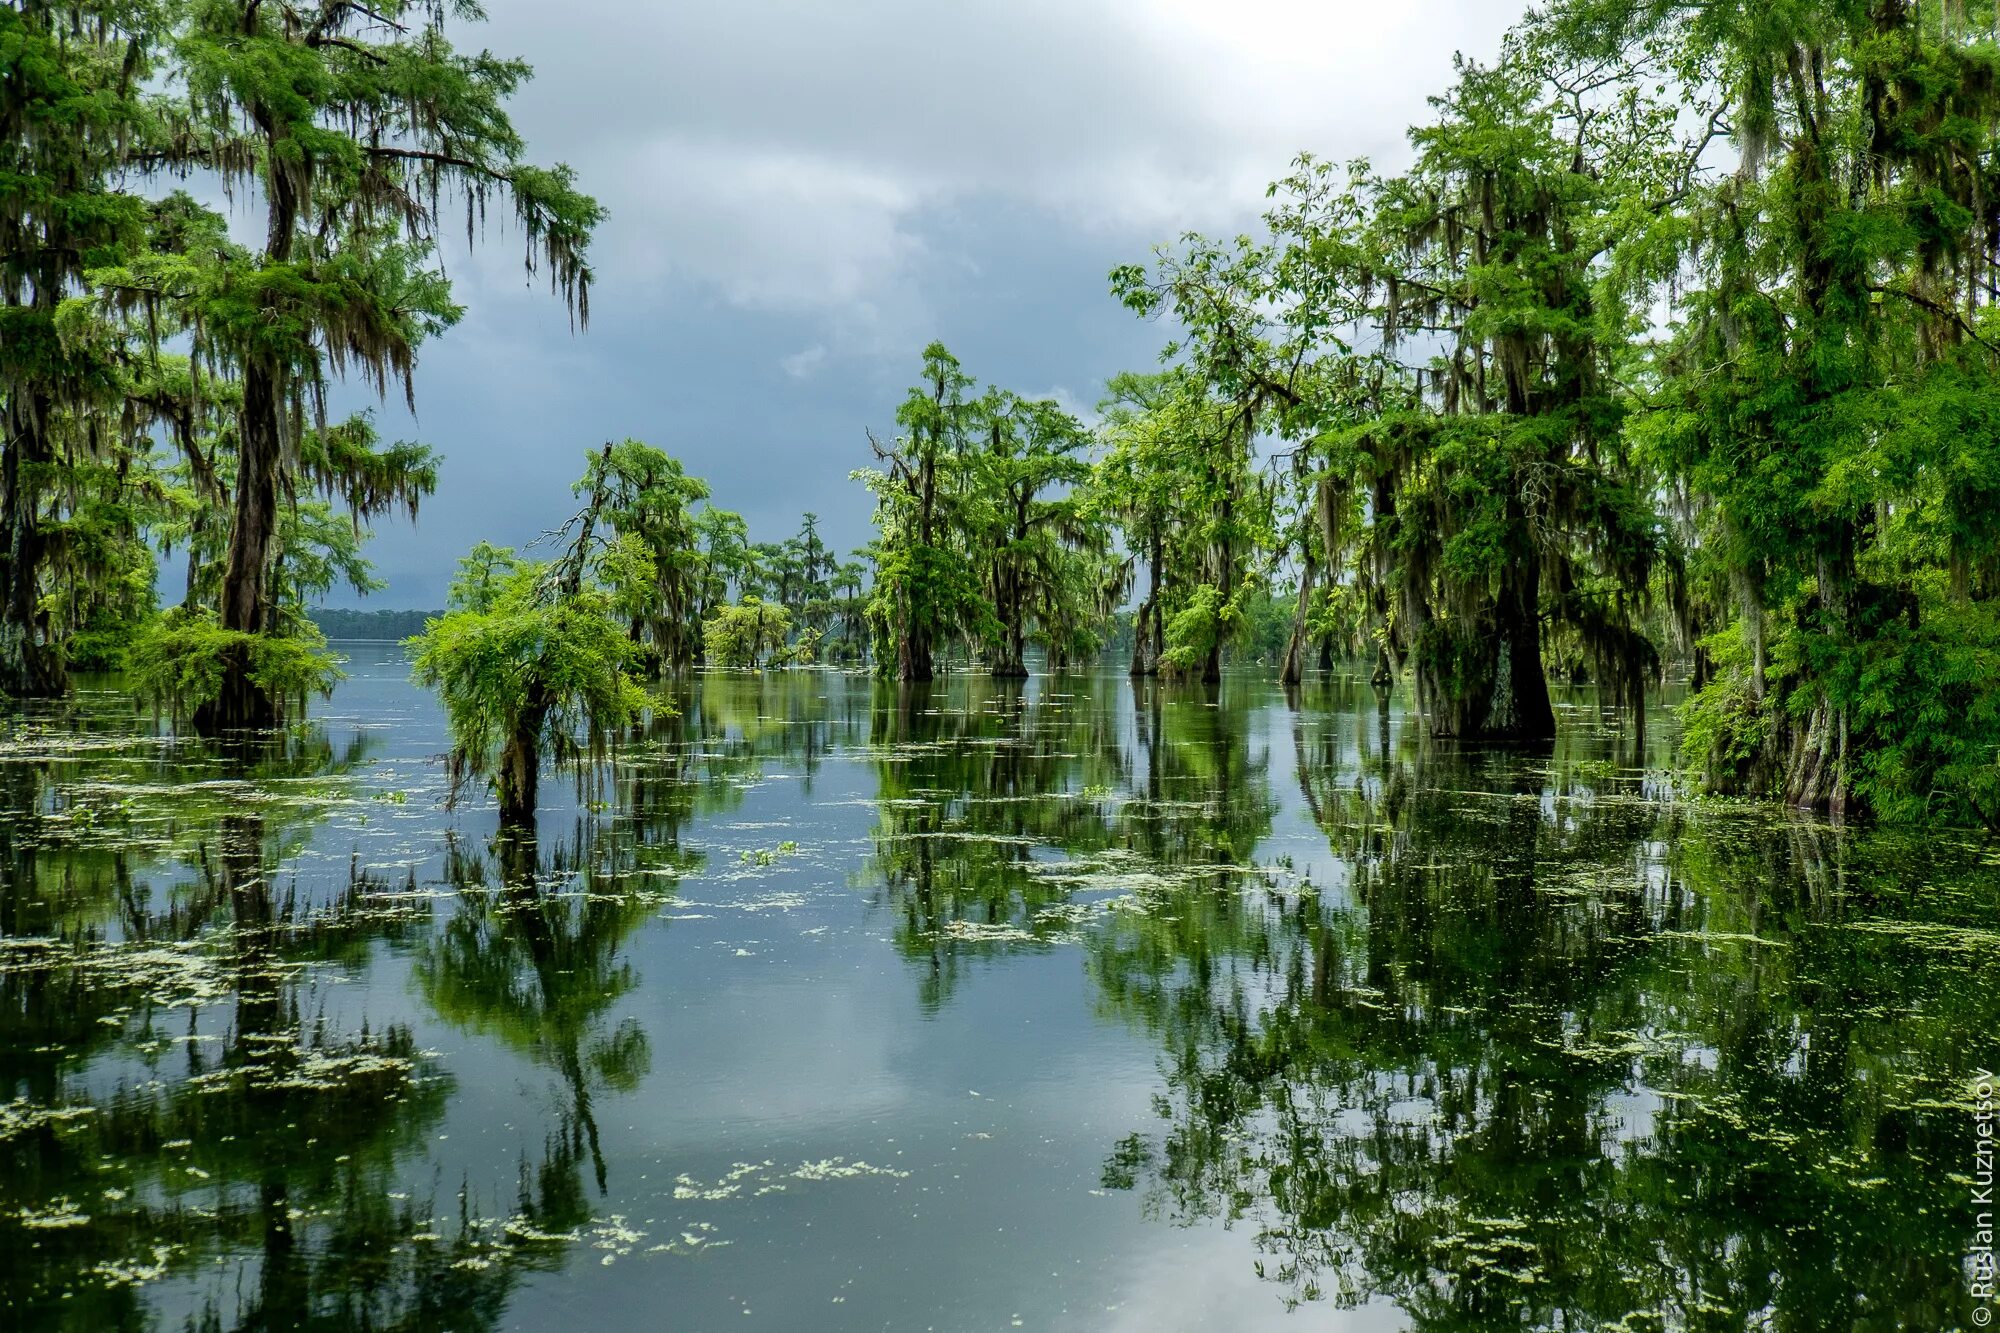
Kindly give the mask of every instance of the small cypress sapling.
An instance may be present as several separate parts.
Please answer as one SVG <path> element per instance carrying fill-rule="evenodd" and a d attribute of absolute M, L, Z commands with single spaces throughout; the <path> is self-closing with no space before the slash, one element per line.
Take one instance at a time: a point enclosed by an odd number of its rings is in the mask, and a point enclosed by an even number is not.
<path fill-rule="evenodd" d="M 453 799 L 472 778 L 491 779 L 503 828 L 531 827 L 538 801 L 539 775 L 545 761 L 576 773 L 580 787 L 608 756 L 618 732 L 647 712 L 661 713 L 669 706 L 647 694 L 632 672 L 642 648 L 628 634 L 629 589 L 618 585 L 638 575 L 629 542 L 597 542 L 595 528 L 607 502 L 601 481 L 572 525 L 578 532 L 566 555 L 554 563 L 522 561 L 511 550 L 481 543 L 460 564 L 447 612 L 411 640 L 414 679 L 439 690 L 452 740 L 449 762 Z"/>

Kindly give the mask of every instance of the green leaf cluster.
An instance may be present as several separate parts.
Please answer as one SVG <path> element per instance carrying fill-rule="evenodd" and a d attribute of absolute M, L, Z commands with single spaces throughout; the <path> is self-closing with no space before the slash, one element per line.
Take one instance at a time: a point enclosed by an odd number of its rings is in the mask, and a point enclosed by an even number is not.
<path fill-rule="evenodd" d="M 130 645 L 125 664 L 132 690 L 179 723 L 189 721 L 218 703 L 232 674 L 245 676 L 272 697 L 295 702 L 301 709 L 310 695 L 327 696 L 344 674 L 317 630 L 301 630 L 285 637 L 234 632 L 218 624 L 211 612 L 176 608 L 143 626 Z"/>

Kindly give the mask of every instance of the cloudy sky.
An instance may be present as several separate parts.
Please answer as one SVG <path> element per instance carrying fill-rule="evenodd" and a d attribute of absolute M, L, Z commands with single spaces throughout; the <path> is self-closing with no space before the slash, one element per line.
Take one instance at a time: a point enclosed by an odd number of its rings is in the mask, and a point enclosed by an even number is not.
<path fill-rule="evenodd" d="M 457 556 L 478 537 L 522 545 L 566 515 L 583 450 L 628 435 L 662 446 L 711 483 L 716 504 L 745 512 L 758 540 L 787 537 L 808 509 L 843 550 L 867 539 L 868 498 L 847 474 L 869 460 L 863 428 L 886 429 L 926 341 L 943 338 L 977 379 L 1088 409 L 1109 374 L 1153 365 L 1166 331 L 1133 318 L 1107 295 L 1106 271 L 1189 229 L 1235 233 L 1254 223 L 1266 185 L 1299 151 L 1397 165 L 1426 96 L 1448 84 L 1454 51 L 1488 59 L 1519 10 L 1508 0 L 1058 0 L 487 0 L 491 21 L 458 40 L 531 60 L 538 73 L 513 110 L 535 160 L 569 162 L 610 211 L 596 244 L 591 326 L 574 336 L 558 303 L 521 273 L 517 240 L 494 234 L 478 254 L 446 253 L 467 318 L 421 357 L 414 421 L 397 404 L 380 409 L 385 434 L 433 443 L 447 458 L 439 491 L 415 525 L 384 523 L 372 551 L 390 586 L 370 606 L 435 607 Z"/>

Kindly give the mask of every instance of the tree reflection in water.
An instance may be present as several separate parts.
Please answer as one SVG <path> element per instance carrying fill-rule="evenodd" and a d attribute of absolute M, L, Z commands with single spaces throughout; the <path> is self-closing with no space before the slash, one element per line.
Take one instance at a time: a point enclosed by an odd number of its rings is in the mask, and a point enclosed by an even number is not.
<path fill-rule="evenodd" d="M 273 747 L 225 752 L 109 730 L 94 750 L 87 727 L 70 726 L 40 757 L 18 737 L 0 776 L 8 817 L 0 822 L 0 964 L 0 1301 L 23 1328 L 152 1328 L 164 1317 L 193 1328 L 470 1329 L 495 1326 L 521 1273 L 554 1264 L 589 1213 L 581 1198 L 582 1139 L 554 1132 L 509 1209 L 464 1187 L 446 1199 L 402 1185 L 421 1164 L 454 1086 L 404 1023 L 377 1025 L 344 1011 L 338 982 L 365 966 L 376 946 L 426 936 L 431 905 L 410 871 L 400 884 L 353 866 L 336 886 L 300 879 L 296 858 L 316 826 L 353 803 L 352 776 L 368 755 L 365 738 L 337 750 L 320 731 L 295 732 Z M 592 905 L 571 922 L 559 911 L 524 911 L 496 936 L 490 961 L 454 921 L 434 947 L 437 982 L 456 1003 L 478 1011 L 481 985 L 543 950 L 609 967 L 630 915 Z M 528 1038 L 613 1084 L 644 1063 L 645 1039 L 633 1027 L 593 1045 L 586 1034 L 600 974 L 551 981 L 520 1011 L 498 997 L 487 1008 L 510 1040 L 540 1022 Z M 643 836 L 630 836 L 627 866 L 643 861 Z"/>
<path fill-rule="evenodd" d="M 1996 959 L 1963 931 L 1986 873 L 1972 853 L 1673 805 L 1577 743 L 1538 758 L 1395 744 L 1351 693 L 1294 715 L 1300 794 L 1331 845 L 1332 882 L 1247 894 L 1226 908 L 1200 884 L 1184 882 L 1161 912 L 1112 916 L 1089 940 L 1093 971 L 1112 1004 L 1142 1020 L 1165 1044 L 1162 1128 L 1126 1138 L 1107 1160 L 1106 1184 L 1140 1190 L 1156 1215 L 1182 1223 L 1214 1218 L 1254 1226 L 1268 1276 L 1293 1300 L 1393 1298 L 1418 1328 L 1948 1327 L 1962 1317 L 1964 1216 L 1936 1196 L 1965 1142 L 1969 1088 L 2000 1030 Z"/>
<path fill-rule="evenodd" d="M 559 1076 L 567 1098 L 556 1140 L 573 1156 L 587 1151 L 600 1195 L 608 1179 L 593 1101 L 600 1091 L 631 1091 L 649 1070 L 650 1046 L 635 1018 L 612 1021 L 608 1015 L 631 995 L 639 979 L 623 951 L 630 935 L 656 914 L 659 901 L 653 894 L 616 883 L 618 853 L 630 853 L 631 843 L 607 848 L 587 837 L 542 859 L 532 838 L 502 834 L 494 839 L 492 865 L 453 842 L 448 851 L 447 878 L 459 892 L 459 906 L 422 950 L 415 974 L 424 998 L 441 1017 L 459 1027 L 495 1038 Z"/>
<path fill-rule="evenodd" d="M 123 718 L 29 720 L 0 734 L 0 1310 L 27 1328 L 479 1328 L 497 1325 L 524 1277 L 602 1240 L 614 1191 L 642 1197 L 598 1123 L 647 1075 L 651 1041 L 630 1014 L 640 988 L 693 983 L 641 973 L 640 932 L 674 929 L 667 906 L 708 840 L 753 798 L 798 812 L 778 779 L 875 787 L 861 883 L 929 1014 L 979 970 L 1040 953 L 1076 959 L 1105 1014 L 1159 1051 L 1158 1119 L 1103 1144 L 1102 1176 L 1164 1222 L 1242 1225 L 1278 1298 L 1392 1304 L 1421 1329 L 1947 1328 L 1957 1324 L 1968 1209 L 1940 1192 L 1970 1171 L 1970 1076 L 2000 1061 L 2000 965 L 1982 848 L 1834 831 L 1737 807 L 1677 804 L 1653 755 L 1625 754 L 1576 699 L 1560 745 L 1538 755 L 1425 746 L 1388 700 L 1356 680 L 1301 688 L 1288 708 L 1252 680 L 1205 688 L 1063 678 L 900 687 L 803 674 L 689 682 L 677 716 L 631 738 L 594 804 L 535 840 L 446 839 L 425 811 L 392 837 L 366 740 L 339 745 L 310 728 L 255 754 L 170 743 Z M 438 1143 L 457 1087 L 418 1035 L 435 1019 L 552 1090 L 522 1157 L 472 1171 Z M 848 813 L 836 798 L 814 831 L 834 847 Z M 835 882 L 813 909 L 846 912 Z"/>

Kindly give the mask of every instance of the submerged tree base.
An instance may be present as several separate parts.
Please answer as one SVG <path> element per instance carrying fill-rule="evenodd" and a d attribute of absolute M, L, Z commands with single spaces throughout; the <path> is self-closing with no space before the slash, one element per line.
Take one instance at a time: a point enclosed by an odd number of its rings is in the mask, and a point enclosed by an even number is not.
<path fill-rule="evenodd" d="M 1555 739 L 1557 729 L 1537 634 L 1530 627 L 1523 644 L 1503 634 L 1476 641 L 1434 630 L 1420 645 L 1416 676 L 1417 702 L 1428 732 L 1433 738 L 1502 743 L 1541 743 Z"/>
<path fill-rule="evenodd" d="M 162 616 L 139 633 L 130 652 L 130 670 L 135 693 L 200 734 L 213 736 L 236 731 L 274 729 L 303 714 L 310 695 L 327 696 L 342 677 L 337 660 L 315 629 L 292 635 L 256 634 L 224 629 L 208 613 L 178 609 Z"/>
<path fill-rule="evenodd" d="M 227 653 L 220 693 L 212 700 L 196 709 L 190 720 L 194 731 L 205 736 L 215 736 L 238 731 L 275 729 L 283 724 L 284 716 L 277 700 L 250 678 L 247 648 L 238 644 Z"/>
<path fill-rule="evenodd" d="M 62 660 L 45 646 L 35 643 L 18 629 L 0 628 L 0 696 L 25 699 L 58 699 L 69 691 L 69 679 Z"/>

